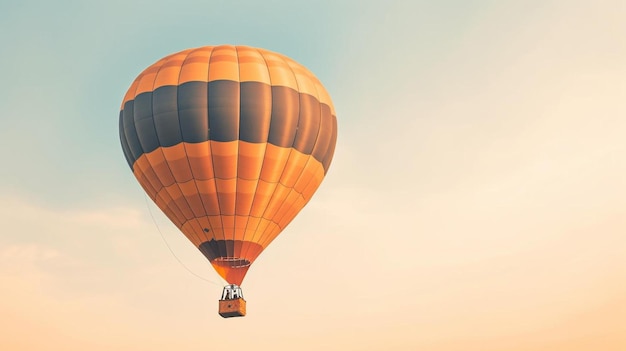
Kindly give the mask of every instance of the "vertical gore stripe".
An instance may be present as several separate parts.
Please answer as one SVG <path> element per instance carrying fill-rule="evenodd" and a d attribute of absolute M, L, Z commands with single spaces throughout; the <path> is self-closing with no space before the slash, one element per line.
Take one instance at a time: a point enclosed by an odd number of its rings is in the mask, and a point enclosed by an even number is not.
<path fill-rule="evenodd" d="M 177 90 L 177 86 L 164 86 L 157 89 L 153 92 L 152 104 L 155 128 L 161 146 L 167 147 L 175 145 L 183 141 L 180 129 L 180 124 L 178 115 Z"/>
<path fill-rule="evenodd" d="M 152 109 L 152 93 L 144 93 L 139 95 L 135 98 L 134 109 L 134 121 L 138 137 L 143 150 L 153 150 L 160 146 L 160 143 L 158 139 L 154 125 Z"/>
<path fill-rule="evenodd" d="M 300 115 L 296 137 L 294 141 L 293 147 L 305 154 L 311 154 L 316 140 L 320 125 L 320 102 L 314 97 L 307 94 L 300 94 Z"/>
<path fill-rule="evenodd" d="M 132 156 L 132 154 L 128 145 L 127 139 L 125 134 L 124 127 L 123 111 L 120 111 L 119 123 L 119 128 L 120 140 L 123 151 L 125 158 L 131 169 L 135 161 L 135 160 Z"/>
<path fill-rule="evenodd" d="M 268 142 L 277 146 L 284 147 L 289 147 L 293 145 L 294 140 L 298 124 L 300 105 L 299 96 L 298 92 L 290 88 L 278 86 L 272 86 L 272 107 L 270 127 Z"/>
<path fill-rule="evenodd" d="M 332 116 L 332 134 L 330 144 L 328 149 L 325 154 L 323 159 L 320 161 L 322 162 L 325 174 L 328 170 L 331 163 L 336 145 L 337 135 L 337 121 L 335 116 Z"/>
<path fill-rule="evenodd" d="M 270 121 L 272 110 L 272 94 L 271 87 L 267 84 L 256 82 L 244 82 L 240 84 L 241 94 L 240 128 L 239 135 L 240 140 L 256 143 L 266 142 L 268 137 L 270 126 Z"/>
<path fill-rule="evenodd" d="M 331 140 L 332 134 L 327 131 L 332 130 L 333 124 L 329 106 L 322 104 L 321 109 L 320 132 L 312 152 L 313 157 L 318 160 L 323 160 L 324 157 L 328 149 Z"/>
<path fill-rule="evenodd" d="M 208 106 L 208 86 L 206 82 L 190 82 L 181 84 L 178 88 L 179 89 L 178 102 L 178 109 L 183 142 L 196 143 L 203 142 L 209 139 L 209 123 L 207 110 Z"/>
<path fill-rule="evenodd" d="M 214 81 L 208 83 L 208 109 L 210 133 L 210 139 L 216 141 L 231 141 L 239 139 L 239 121 L 240 99 L 240 82 L 220 80 Z"/>
<path fill-rule="evenodd" d="M 129 148 L 135 160 L 141 156 L 144 152 L 140 144 L 135 127 L 134 120 L 134 101 L 130 101 L 125 105 L 127 106 L 124 110 L 123 115 L 124 123 L 124 129 Z"/>

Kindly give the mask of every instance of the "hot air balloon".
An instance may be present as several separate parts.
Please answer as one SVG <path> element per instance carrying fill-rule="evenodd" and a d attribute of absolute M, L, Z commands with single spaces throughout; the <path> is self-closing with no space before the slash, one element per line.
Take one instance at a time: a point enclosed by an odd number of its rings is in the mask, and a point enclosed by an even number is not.
<path fill-rule="evenodd" d="M 222 317 L 245 316 L 245 304 L 240 286 L 250 266 L 267 246 L 278 236 L 308 202 L 324 178 L 332 161 L 337 135 L 336 115 L 330 96 L 317 78 L 303 66 L 283 55 L 263 49 L 242 46 L 220 45 L 189 49 L 167 56 L 148 67 L 133 81 L 122 102 L 119 120 L 120 139 L 124 155 L 134 175 L 147 194 L 165 214 L 210 262 L 219 275 L 229 283 L 224 290 L 219 304 Z"/>

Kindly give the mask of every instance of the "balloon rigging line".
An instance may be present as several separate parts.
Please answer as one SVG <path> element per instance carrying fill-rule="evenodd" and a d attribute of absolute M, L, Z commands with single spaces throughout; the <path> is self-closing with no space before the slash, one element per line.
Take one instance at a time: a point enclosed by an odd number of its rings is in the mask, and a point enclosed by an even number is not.
<path fill-rule="evenodd" d="M 161 238 L 167 247 L 170 252 L 182 267 L 190 273 L 198 278 L 214 285 L 220 286 L 219 284 L 213 281 L 207 279 L 197 274 L 187 267 L 178 257 L 174 252 L 165 238 L 150 208 L 147 195 L 144 194 L 147 208 L 151 218 Z"/>

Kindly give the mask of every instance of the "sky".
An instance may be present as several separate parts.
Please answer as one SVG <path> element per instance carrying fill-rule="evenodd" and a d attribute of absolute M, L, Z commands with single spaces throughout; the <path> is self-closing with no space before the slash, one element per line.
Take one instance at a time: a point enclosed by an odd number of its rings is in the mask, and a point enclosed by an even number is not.
<path fill-rule="evenodd" d="M 621 351 L 626 349 L 626 39 L 625 1 L 532 0 L 526 1 L 144 1 L 28 1 L 0 2 L 0 123 L 0 350 L 206 350 L 232 348 L 243 350 L 579 351 L 588 350 Z M 191 47 L 221 44 L 249 45 L 279 52 L 307 66 L 324 83 L 336 107 L 339 131 L 335 157 L 326 178 L 314 198 L 252 266 L 243 284 L 248 316 L 223 320 L 216 312 L 223 283 L 199 251 L 149 202 L 128 168 L 118 139 L 119 106 L 131 82 L 143 69 L 164 56 Z"/>

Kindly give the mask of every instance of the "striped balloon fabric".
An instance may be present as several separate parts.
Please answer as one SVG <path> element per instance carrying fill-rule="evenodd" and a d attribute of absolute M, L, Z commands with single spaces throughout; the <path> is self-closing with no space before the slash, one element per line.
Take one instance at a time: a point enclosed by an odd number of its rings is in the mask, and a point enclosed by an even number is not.
<path fill-rule="evenodd" d="M 311 198 L 323 179 L 331 163 L 337 138 L 337 122 L 334 108 L 329 95 L 318 79 L 304 67 L 287 57 L 270 51 L 250 47 L 224 45 L 189 49 L 165 57 L 144 70 L 133 82 L 125 96 L 121 108 L 119 122 L 120 137 L 124 155 L 136 178 L 149 196 L 166 215 L 207 258 L 219 274 L 229 283 L 240 285 L 250 265 L 293 219 Z"/>

